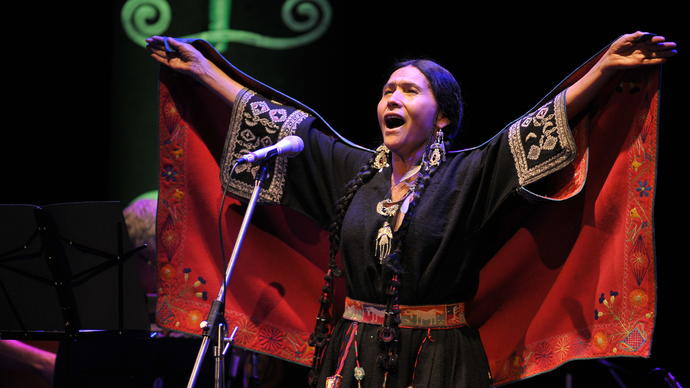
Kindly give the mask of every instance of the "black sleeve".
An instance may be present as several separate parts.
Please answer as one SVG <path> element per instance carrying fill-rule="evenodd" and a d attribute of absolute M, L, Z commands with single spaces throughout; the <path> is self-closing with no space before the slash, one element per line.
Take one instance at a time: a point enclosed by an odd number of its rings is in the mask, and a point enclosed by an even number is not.
<path fill-rule="evenodd" d="M 575 141 L 568 124 L 564 91 L 545 104 L 529 113 L 522 116 L 510 124 L 489 141 L 481 146 L 462 155 L 459 159 L 463 166 L 455 178 L 470 206 L 464 209 L 469 228 L 473 229 L 480 228 L 496 211 L 507 198 L 519 188 L 543 179 L 571 163 L 576 155 Z"/>
<path fill-rule="evenodd" d="M 269 176 L 263 188 L 260 200 L 268 203 L 285 205 L 308 216 L 325 228 L 332 218 L 335 201 L 339 198 L 346 183 L 353 178 L 359 169 L 370 157 L 371 153 L 350 146 L 321 132 L 318 128 L 318 121 L 303 111 L 270 100 L 246 88 L 239 94 L 233 107 L 228 133 L 226 137 L 221 173 L 224 187 L 234 195 L 244 198 L 249 198 L 253 189 L 255 176 L 260 166 L 251 164 L 240 164 L 229 177 L 229 169 L 233 162 L 243 154 L 274 144 L 284 137 L 292 135 L 300 136 L 304 142 L 304 150 L 293 158 L 279 157 L 269 163 Z"/>

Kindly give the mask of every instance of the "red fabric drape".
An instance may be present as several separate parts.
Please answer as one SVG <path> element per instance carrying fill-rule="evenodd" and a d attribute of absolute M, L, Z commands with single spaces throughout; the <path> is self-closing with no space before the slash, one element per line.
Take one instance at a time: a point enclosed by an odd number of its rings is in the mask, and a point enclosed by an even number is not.
<path fill-rule="evenodd" d="M 653 205 L 655 189 L 659 90 L 658 85 L 658 67 L 625 72 L 602 91 L 592 110 L 577 130 L 587 132 L 589 161 L 584 187 L 578 195 L 565 201 L 543 205 L 526 218 L 522 226 L 482 271 L 479 291 L 473 303 L 473 318 L 481 324 L 480 329 L 496 382 L 506 382 L 551 370 L 569 360 L 617 356 L 649 356 L 655 320 L 656 286 L 654 258 Z M 580 75 L 576 73 L 566 84 L 571 83 Z"/>

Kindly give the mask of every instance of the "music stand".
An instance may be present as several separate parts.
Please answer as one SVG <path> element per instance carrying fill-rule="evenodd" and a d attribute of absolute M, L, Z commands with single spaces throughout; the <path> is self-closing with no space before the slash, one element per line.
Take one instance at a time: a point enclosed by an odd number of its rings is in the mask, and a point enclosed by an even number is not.
<path fill-rule="evenodd" d="M 145 293 L 139 279 L 141 261 L 132 259 L 144 246 L 132 249 L 126 230 L 120 202 L 83 202 L 48 205 L 42 207 L 33 205 L 0 205 L 0 295 L 0 339 L 76 339 L 83 336 L 108 335 L 148 336 L 150 325 L 147 315 Z"/>

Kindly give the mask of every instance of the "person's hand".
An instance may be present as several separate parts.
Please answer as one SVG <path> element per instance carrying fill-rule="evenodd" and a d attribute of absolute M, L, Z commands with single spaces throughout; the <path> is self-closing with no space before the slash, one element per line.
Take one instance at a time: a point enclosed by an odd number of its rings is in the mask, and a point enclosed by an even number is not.
<path fill-rule="evenodd" d="M 209 60 L 199 51 L 191 45 L 168 37 L 153 36 L 146 39 L 147 47 L 151 57 L 160 63 L 174 70 L 192 77 L 215 93 L 230 106 L 234 103 L 237 96 L 244 87 L 233 79 Z"/>
<path fill-rule="evenodd" d="M 655 65 L 663 63 L 669 58 L 677 54 L 676 43 L 666 41 L 665 37 L 639 31 L 634 33 L 623 35 L 614 42 L 603 56 L 599 62 L 602 70 L 606 72 L 630 68 L 647 65 Z"/>
<path fill-rule="evenodd" d="M 209 61 L 197 50 L 192 45 L 178 41 L 169 37 L 153 36 L 146 39 L 147 45 L 147 49 L 153 59 L 170 68 L 198 79 L 203 75 L 209 73 Z"/>

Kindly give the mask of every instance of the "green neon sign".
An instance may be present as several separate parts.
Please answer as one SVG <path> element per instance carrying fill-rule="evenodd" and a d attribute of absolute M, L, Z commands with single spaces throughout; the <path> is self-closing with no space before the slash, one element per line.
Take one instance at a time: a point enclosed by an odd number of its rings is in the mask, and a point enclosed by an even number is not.
<path fill-rule="evenodd" d="M 235 30 L 230 28 L 231 0 L 209 0 L 209 30 L 181 37 L 206 40 L 213 44 L 221 52 L 227 48 L 228 43 L 240 43 L 268 49 L 288 49 L 298 47 L 313 42 L 322 36 L 330 26 L 332 14 L 331 7 L 327 0 L 285 0 L 281 9 L 281 18 L 284 24 L 292 31 L 301 34 L 293 37 L 270 37 L 251 31 Z M 170 25 L 172 18 L 172 9 L 166 0 L 128 0 L 124 5 L 121 12 L 121 18 L 124 30 L 130 39 L 139 46 L 146 47 L 145 38 L 154 35 L 163 35 Z M 299 15 L 303 20 L 297 20 L 294 15 Z"/>

